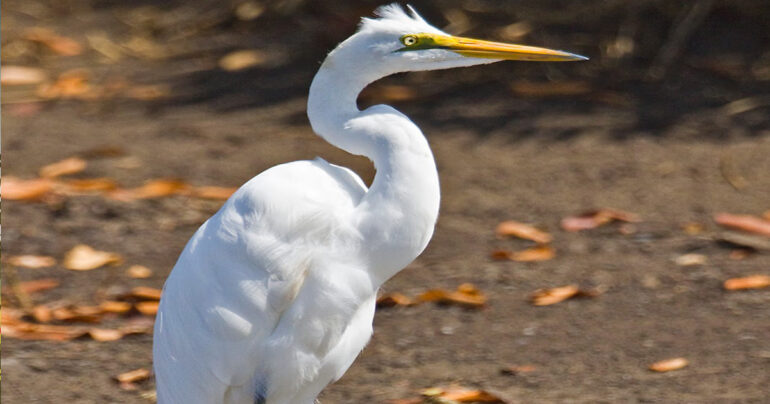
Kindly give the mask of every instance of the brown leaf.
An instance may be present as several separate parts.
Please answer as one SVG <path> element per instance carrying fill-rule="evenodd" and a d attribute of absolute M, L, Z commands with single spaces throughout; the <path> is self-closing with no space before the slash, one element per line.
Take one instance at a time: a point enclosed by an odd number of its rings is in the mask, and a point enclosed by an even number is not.
<path fill-rule="evenodd" d="M 59 281 L 55 279 L 51 278 L 44 278 L 35 280 L 21 282 L 17 285 L 24 293 L 34 293 L 43 291 L 55 288 L 59 286 Z"/>
<path fill-rule="evenodd" d="M 677 370 L 686 367 L 689 363 L 686 358 L 679 357 L 677 358 L 673 358 L 660 361 L 654 363 L 649 366 L 649 369 L 656 372 L 667 372 Z"/>
<path fill-rule="evenodd" d="M 138 199 L 146 199 L 170 196 L 184 191 L 188 186 L 185 182 L 173 179 L 160 179 L 156 180 L 152 180 L 139 187 L 131 189 L 118 189 L 108 194 L 111 198 L 123 201 L 130 201 Z"/>
<path fill-rule="evenodd" d="M 48 256 L 26 255 L 21 255 L 19 256 L 13 256 L 8 259 L 8 263 L 17 267 L 32 268 L 32 269 L 50 267 L 56 265 L 56 259 L 52 257 Z"/>
<path fill-rule="evenodd" d="M 545 82 L 533 82 L 525 80 L 521 80 L 512 83 L 511 88 L 514 93 L 521 97 L 543 98 L 552 97 L 574 96 L 587 94 L 592 91 L 590 83 L 586 81 L 567 81 Z"/>
<path fill-rule="evenodd" d="M 378 297 L 376 303 L 378 307 L 408 306 L 416 304 L 414 300 L 400 293 L 394 292 L 396 293 L 387 293 L 382 295 Z"/>
<path fill-rule="evenodd" d="M 40 305 L 34 307 L 31 312 L 32 317 L 37 321 L 41 323 L 46 323 L 51 321 L 53 317 L 51 309 L 45 305 Z"/>
<path fill-rule="evenodd" d="M 189 194 L 194 197 L 205 199 L 222 200 L 226 200 L 239 188 L 235 187 L 204 186 L 195 187 L 190 190 Z"/>
<path fill-rule="evenodd" d="M 534 241 L 535 242 L 541 244 L 546 244 L 552 241 L 552 236 L 549 234 L 538 229 L 531 225 L 511 220 L 499 223 L 495 230 L 497 237 L 504 237 L 511 236 Z"/>
<path fill-rule="evenodd" d="M 266 55 L 263 52 L 253 49 L 247 50 L 240 50 L 228 53 L 219 60 L 219 64 L 220 68 L 226 71 L 237 71 L 263 64 L 267 59 Z"/>
<path fill-rule="evenodd" d="M 103 301 L 99 306 L 102 311 L 108 313 L 124 314 L 130 311 L 132 307 L 131 303 L 119 301 L 111 301 Z"/>
<path fill-rule="evenodd" d="M 483 307 L 486 303 L 486 297 L 474 286 L 470 284 L 463 284 L 459 286 L 457 291 L 449 291 L 438 289 L 428 290 L 417 297 L 417 301 L 428 302 L 435 302 L 445 304 L 456 304 L 468 307 L 475 308 Z"/>
<path fill-rule="evenodd" d="M 118 264 L 122 261 L 122 257 L 118 254 L 110 252 L 96 250 L 89 246 L 81 244 L 72 248 L 65 256 L 63 262 L 64 267 L 71 270 L 76 270 L 80 271 L 91 270 L 110 264 Z"/>
<path fill-rule="evenodd" d="M 531 299 L 533 304 L 537 306 L 543 306 L 555 304 L 575 296 L 579 293 L 579 289 L 577 285 L 568 285 L 560 287 L 548 289 L 540 289 L 534 292 Z"/>
<path fill-rule="evenodd" d="M 135 304 L 137 311 L 144 315 L 152 316 L 156 315 L 159 305 L 159 301 L 143 301 Z"/>
<path fill-rule="evenodd" d="M 81 69 L 77 69 L 62 73 L 53 83 L 43 84 L 37 89 L 37 95 L 45 99 L 55 99 L 59 98 L 70 99 L 89 99 L 94 98 L 95 94 L 91 93 L 93 87 L 88 83 L 89 77 L 89 73 Z"/>
<path fill-rule="evenodd" d="M 723 285 L 725 289 L 730 291 L 752 289 L 758 289 L 765 288 L 770 286 L 770 276 L 758 274 L 745 277 L 737 278 L 732 278 L 725 281 Z"/>
<path fill-rule="evenodd" d="M 104 342 L 115 341 L 120 339 L 125 335 L 122 331 L 115 329 L 91 328 L 88 332 L 89 336 L 93 339 L 97 341 Z"/>
<path fill-rule="evenodd" d="M 635 214 L 618 210 L 604 208 L 599 210 L 589 211 L 577 216 L 572 216 L 562 219 L 561 226 L 564 230 L 572 232 L 596 228 L 602 225 L 613 221 L 632 222 L 639 222 L 640 218 Z"/>
<path fill-rule="evenodd" d="M 78 194 L 94 192 L 101 192 L 113 190 L 117 188 L 117 184 L 112 180 L 108 178 L 90 178 L 86 179 L 71 179 L 59 184 L 61 187 L 60 191 L 67 194 Z"/>
<path fill-rule="evenodd" d="M 469 389 L 461 387 L 453 387 L 448 389 L 438 388 L 432 388 L 426 389 L 421 392 L 423 396 L 440 398 L 440 399 L 457 402 L 479 402 L 504 403 L 504 401 L 498 397 L 492 394 L 482 390 Z"/>
<path fill-rule="evenodd" d="M 103 310 L 97 306 L 72 306 L 70 307 L 60 307 L 52 310 L 52 314 L 53 318 L 60 321 L 81 322 L 97 323 L 101 321 Z"/>
<path fill-rule="evenodd" d="M 125 383 L 133 383 L 138 382 L 149 379 L 151 373 L 149 369 L 141 368 L 116 375 L 115 378 L 118 382 Z"/>
<path fill-rule="evenodd" d="M 546 245 L 543 245 L 515 252 L 510 255 L 509 259 L 520 262 L 530 262 L 545 261 L 554 258 L 555 254 L 555 250 L 551 247 Z"/>
<path fill-rule="evenodd" d="M 38 68 L 20 66 L 4 65 L 0 69 L 0 85 L 4 86 L 27 85 L 38 84 L 46 80 L 47 76 L 43 70 Z"/>
<path fill-rule="evenodd" d="M 73 56 L 78 55 L 83 52 L 83 47 L 76 41 L 70 38 L 59 35 L 48 29 L 39 27 L 35 27 L 27 30 L 24 36 L 25 39 L 43 44 L 56 53 L 63 56 Z"/>
<path fill-rule="evenodd" d="M 85 169 L 87 164 L 86 161 L 78 157 L 72 157 L 44 166 L 39 170 L 39 175 L 44 178 L 53 178 L 65 175 L 81 172 Z"/>
<path fill-rule="evenodd" d="M 4 200 L 38 200 L 52 190 L 53 182 L 49 179 L 37 179 L 25 180 L 10 176 L 3 176 L 0 192 Z"/>
<path fill-rule="evenodd" d="M 728 227 L 762 235 L 766 237 L 770 237 L 770 221 L 751 215 L 738 215 L 727 213 L 720 213 L 715 216 L 716 223 L 722 226 Z"/>
<path fill-rule="evenodd" d="M 140 286 L 132 289 L 131 296 L 141 299 L 150 300 L 160 300 L 162 292 L 163 290 L 149 287 Z"/>
<path fill-rule="evenodd" d="M 3 317 L 2 334 L 5 337 L 9 337 L 18 339 L 29 340 L 67 341 L 85 335 L 88 329 L 78 326 L 66 326 L 30 323 L 21 321 L 17 321 L 9 323 Z M 6 312 L 5 308 L 1 311 Z"/>
<path fill-rule="evenodd" d="M 152 270 L 145 266 L 139 265 L 133 265 L 127 269 L 127 273 L 129 277 L 137 279 L 149 278 L 152 274 Z"/>

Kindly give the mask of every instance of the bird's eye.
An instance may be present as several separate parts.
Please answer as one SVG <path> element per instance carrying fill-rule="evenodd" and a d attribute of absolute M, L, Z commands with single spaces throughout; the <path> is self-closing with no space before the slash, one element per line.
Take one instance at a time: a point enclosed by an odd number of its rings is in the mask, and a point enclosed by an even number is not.
<path fill-rule="evenodd" d="M 401 42 L 406 46 L 410 46 L 414 45 L 418 42 L 418 38 L 416 36 L 412 35 L 406 35 L 401 38 Z"/>

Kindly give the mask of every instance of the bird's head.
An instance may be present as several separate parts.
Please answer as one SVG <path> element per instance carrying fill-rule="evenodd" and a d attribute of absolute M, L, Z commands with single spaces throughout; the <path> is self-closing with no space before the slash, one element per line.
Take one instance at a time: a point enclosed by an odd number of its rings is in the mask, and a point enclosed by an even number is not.
<path fill-rule="evenodd" d="M 332 60 L 343 60 L 359 67 L 365 65 L 368 70 L 381 77 L 390 74 L 407 71 L 433 70 L 484 64 L 504 60 L 547 61 L 568 61 L 587 60 L 585 57 L 561 51 L 529 46 L 479 40 L 453 36 L 438 29 L 428 23 L 410 6 L 407 12 L 397 4 L 390 4 L 379 8 L 374 12 L 379 18 L 364 18 L 357 33 L 343 43 L 330 54 Z"/>

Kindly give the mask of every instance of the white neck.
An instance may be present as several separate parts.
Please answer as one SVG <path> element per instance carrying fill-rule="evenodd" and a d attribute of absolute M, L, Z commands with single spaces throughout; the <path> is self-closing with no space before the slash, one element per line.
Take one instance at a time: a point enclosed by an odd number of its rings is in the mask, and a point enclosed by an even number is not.
<path fill-rule="evenodd" d="M 308 115 L 314 131 L 334 146 L 354 154 L 366 156 L 373 161 L 377 172 L 371 187 L 358 206 L 354 219 L 356 225 L 367 241 L 365 254 L 378 286 L 406 266 L 422 252 L 431 237 L 438 213 L 440 194 L 435 162 L 427 141 L 419 129 L 405 116 L 391 107 L 380 105 L 361 111 L 357 108 L 356 101 L 359 93 L 367 85 L 387 73 L 341 63 L 335 64 L 333 51 L 322 66 L 311 84 L 308 103 Z M 369 75 L 361 75 L 364 70 Z"/>

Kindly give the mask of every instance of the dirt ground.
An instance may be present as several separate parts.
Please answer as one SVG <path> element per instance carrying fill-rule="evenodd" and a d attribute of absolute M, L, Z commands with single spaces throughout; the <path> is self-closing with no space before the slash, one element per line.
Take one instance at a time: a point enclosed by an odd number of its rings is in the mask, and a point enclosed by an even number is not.
<path fill-rule="evenodd" d="M 770 34 L 750 0 L 713 6 L 662 78 L 653 81 L 646 72 L 684 14 L 660 2 L 630 10 L 616 2 L 521 2 L 518 9 L 496 12 L 486 1 L 413 2 L 432 22 L 463 35 L 502 39 L 496 28 L 521 20 L 534 22 L 524 42 L 587 54 L 591 62 L 558 65 L 509 63 L 459 70 L 398 75 L 376 83 L 362 98 L 362 104 L 388 102 L 413 118 L 427 136 L 437 160 L 442 186 L 441 213 L 433 240 L 420 258 L 386 284 L 383 290 L 414 296 L 425 290 L 473 283 L 490 299 L 481 310 L 431 304 L 377 309 L 373 339 L 344 377 L 321 393 L 321 403 L 378 403 L 418 396 L 421 389 L 454 384 L 485 389 L 512 403 L 555 402 L 694 402 L 770 403 L 770 289 L 726 293 L 721 283 L 728 278 L 770 273 L 770 251 L 752 251 L 743 259 L 730 258 L 736 246 L 716 241 L 724 230 L 713 222 L 716 212 L 760 214 L 770 209 Z M 110 177 L 125 186 L 137 186 L 150 179 L 175 177 L 195 185 L 237 186 L 271 165 L 318 156 L 353 169 L 369 182 L 374 173 L 369 161 L 334 149 L 312 133 L 304 115 L 307 87 L 325 52 L 354 31 L 357 16 L 370 14 L 375 2 L 327 7 L 300 1 L 269 3 L 264 15 L 243 22 L 232 16 L 236 2 L 150 2 L 129 6 L 109 1 L 22 1 L 2 2 L 3 64 L 41 67 L 53 77 L 72 68 L 87 69 L 93 87 L 116 82 L 166 86 L 168 94 L 143 100 L 104 95 L 91 99 L 39 100 L 32 89 L 3 87 L 2 126 L 5 174 L 32 179 L 42 165 L 107 147 L 121 155 L 88 159 L 88 168 L 74 178 Z M 92 195 L 41 202 L 3 201 L 3 257 L 33 253 L 59 258 L 79 243 L 124 255 L 123 264 L 82 273 L 61 268 L 17 269 L 19 280 L 56 277 L 61 286 L 33 296 L 36 304 L 61 301 L 94 304 L 105 291 L 141 286 L 160 287 L 188 238 L 223 203 L 181 196 L 128 202 Z M 134 391 L 123 391 L 111 377 L 128 370 L 151 367 L 151 335 L 132 335 L 114 343 L 79 339 L 67 342 L 26 341 L 5 337 L 2 345 L 3 401 L 10 403 L 144 403 L 143 393 L 155 388 L 151 379 Z M 495 238 L 495 225 L 508 218 L 534 224 L 554 235 L 555 259 L 534 263 L 492 260 L 493 249 L 525 249 L 529 242 Z M 643 220 L 626 232 L 614 224 L 573 234 L 560 229 L 561 218 L 604 206 L 636 213 Z M 42 26 L 83 43 L 85 51 L 69 57 L 28 45 L 25 28 Z M 602 290 L 600 295 L 537 308 L 528 301 L 533 290 L 569 284 Z M 217 61 L 229 51 L 258 48 L 266 58 L 254 67 L 232 72 L 217 67 Z M 632 25 L 637 51 L 622 59 L 608 56 L 609 43 Z M 668 374 L 648 371 L 651 362 L 685 356 L 691 365 Z M 707 261 L 699 266 L 679 267 L 673 260 L 686 253 L 703 254 Z M 149 279 L 131 279 L 124 270 L 135 263 L 154 269 Z M 570 83 L 576 90 L 521 89 L 532 83 Z M 118 44 L 118 57 L 95 45 L 99 36 Z M 500 371 L 514 365 L 532 365 L 534 370 L 513 375 Z M 443 9 L 463 10 L 471 22 L 460 23 Z M 155 41 L 130 51 L 127 44 L 136 37 Z M 689 222 L 704 226 L 699 234 L 688 234 L 682 227 Z M 3 305 L 14 308 L 18 301 L 3 289 Z M 9 284 L 4 264 L 3 287 Z"/>

